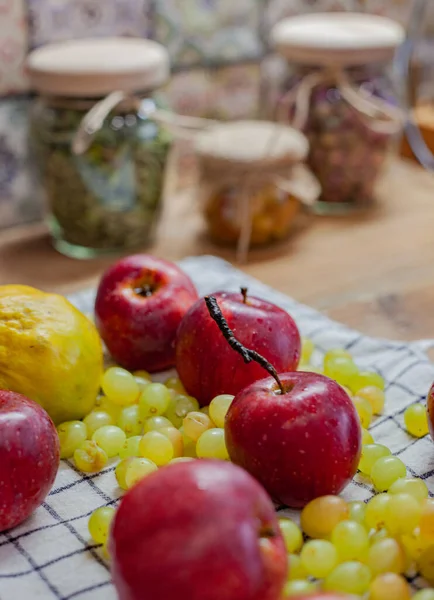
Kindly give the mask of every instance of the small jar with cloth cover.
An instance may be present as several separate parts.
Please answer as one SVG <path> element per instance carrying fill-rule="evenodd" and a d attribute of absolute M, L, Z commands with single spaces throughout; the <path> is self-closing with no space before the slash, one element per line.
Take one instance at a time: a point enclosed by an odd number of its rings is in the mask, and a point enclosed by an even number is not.
<path fill-rule="evenodd" d="M 288 123 L 304 132 L 311 144 L 307 163 L 321 184 L 321 196 L 314 206 L 315 211 L 321 214 L 342 214 L 369 207 L 375 199 L 375 185 L 390 152 L 397 144 L 403 128 L 404 119 L 401 107 L 402 91 L 394 74 L 393 63 L 395 52 L 405 38 L 404 28 L 393 20 L 380 16 L 357 13 L 316 13 L 289 18 L 279 22 L 271 32 L 271 42 L 277 52 L 287 60 L 289 72 L 274 109 L 276 121 Z"/>
<path fill-rule="evenodd" d="M 309 144 L 305 135 L 286 125 L 263 121 L 240 121 L 211 125 L 196 136 L 195 148 L 199 166 L 199 194 L 210 236 L 215 243 L 236 246 L 238 261 L 245 261 L 250 247 L 263 246 L 282 239 L 287 236 L 303 203 L 313 203 L 319 195 L 319 186 L 317 180 L 303 163 L 308 155 Z"/>
<path fill-rule="evenodd" d="M 125 251 L 143 246 L 152 240 L 161 206 L 164 184 L 165 167 L 171 143 L 171 134 L 152 116 L 158 104 L 154 93 L 169 78 L 169 57 L 164 47 L 154 41 L 122 38 L 108 38 L 63 42 L 42 47 L 29 54 L 27 68 L 33 88 L 38 94 L 31 119 L 31 143 L 40 171 L 48 205 L 48 221 L 55 247 L 64 254 L 77 258 L 89 258 L 100 254 Z"/>

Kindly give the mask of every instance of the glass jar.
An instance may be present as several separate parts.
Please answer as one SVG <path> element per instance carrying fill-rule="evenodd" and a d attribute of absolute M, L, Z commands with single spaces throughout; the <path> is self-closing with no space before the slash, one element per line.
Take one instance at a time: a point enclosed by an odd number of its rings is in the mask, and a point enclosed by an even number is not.
<path fill-rule="evenodd" d="M 74 42 L 44 47 L 29 56 L 29 70 L 35 87 L 41 94 L 35 104 L 32 117 L 31 136 L 48 205 L 48 222 L 55 247 L 64 254 L 77 258 L 86 258 L 106 253 L 127 251 L 147 244 L 152 240 L 161 207 L 166 162 L 171 143 L 169 133 L 151 117 L 157 106 L 152 91 L 166 80 L 168 72 L 167 52 L 156 43 L 145 40 L 116 40 Z M 109 94 L 114 89 L 119 92 Z"/>
<path fill-rule="evenodd" d="M 240 121 L 235 123 L 216 125 L 200 134 L 196 142 L 200 179 L 199 184 L 200 198 L 209 234 L 212 240 L 218 244 L 236 246 L 238 251 L 238 261 L 243 262 L 250 247 L 263 246 L 285 238 L 290 231 L 303 203 L 313 201 L 319 193 L 319 187 L 316 180 L 302 164 L 308 153 L 308 143 L 304 135 L 287 126 L 258 121 Z"/>
<path fill-rule="evenodd" d="M 304 132 L 311 144 L 307 163 L 319 180 L 322 192 L 313 209 L 320 214 L 335 214 L 346 213 L 370 206 L 375 198 L 375 185 L 390 152 L 397 146 L 403 123 L 400 91 L 394 80 L 391 65 L 395 50 L 404 38 L 403 26 L 387 18 L 372 15 L 348 13 L 310 14 L 287 19 L 276 25 L 272 33 L 273 44 L 289 62 L 289 73 L 284 83 L 275 112 L 277 118 L 289 122 Z"/>

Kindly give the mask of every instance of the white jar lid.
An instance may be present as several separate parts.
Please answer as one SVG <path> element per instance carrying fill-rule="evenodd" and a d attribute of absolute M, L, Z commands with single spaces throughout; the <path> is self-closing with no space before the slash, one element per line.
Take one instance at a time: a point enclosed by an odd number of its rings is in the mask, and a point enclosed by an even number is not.
<path fill-rule="evenodd" d="M 32 87 L 37 91 L 46 95 L 74 97 L 102 97 L 116 90 L 128 92 L 137 92 L 156 88 L 166 82 L 169 76 L 170 68 L 168 51 L 161 45 L 151 40 L 128 38 L 102 38 L 77 40 L 47 45 L 31 52 L 27 60 L 27 69 Z"/>
<path fill-rule="evenodd" d="M 302 161 L 306 158 L 309 147 L 307 138 L 300 132 L 286 125 L 263 121 L 239 121 L 214 125 L 198 135 L 195 146 L 197 154 L 201 157 L 225 163 L 230 162 L 232 167 L 237 166 L 241 168 L 252 167 L 259 165 L 264 168 L 273 166 L 280 163 L 296 163 Z"/>
<path fill-rule="evenodd" d="M 291 61 L 309 65 L 358 65 L 377 62 L 385 62 L 391 60 L 397 48 L 405 40 L 405 30 L 400 24 L 389 18 L 361 13 L 342 13 L 317 13 L 299 16 L 282 20 L 271 31 L 271 41 L 277 51 Z"/>

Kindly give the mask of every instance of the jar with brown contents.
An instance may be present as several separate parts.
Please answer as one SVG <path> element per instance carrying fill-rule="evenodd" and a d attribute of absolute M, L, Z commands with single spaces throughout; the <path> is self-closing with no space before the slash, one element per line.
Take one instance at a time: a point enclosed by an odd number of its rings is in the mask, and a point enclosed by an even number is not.
<path fill-rule="evenodd" d="M 288 62 L 288 76 L 283 83 L 278 106 L 273 108 L 278 120 L 290 123 L 305 133 L 311 143 L 307 163 L 318 178 L 322 189 L 321 197 L 315 205 L 316 212 L 327 214 L 345 213 L 371 206 L 375 198 L 375 185 L 390 153 L 397 145 L 403 122 L 400 107 L 400 88 L 393 75 L 391 65 L 395 51 L 404 38 L 403 26 L 387 18 L 364 14 L 333 13 L 304 15 L 287 19 L 277 24 L 272 32 L 272 42 L 278 51 Z"/>
<path fill-rule="evenodd" d="M 262 246 L 283 239 L 289 234 L 303 201 L 315 199 L 319 191 L 317 181 L 302 164 L 308 153 L 308 141 L 304 135 L 289 127 L 261 121 L 242 121 L 235 123 L 214 125 L 198 136 L 196 144 L 200 174 L 199 191 L 209 234 L 213 241 L 219 244 L 236 245 L 243 243 L 248 247 Z"/>

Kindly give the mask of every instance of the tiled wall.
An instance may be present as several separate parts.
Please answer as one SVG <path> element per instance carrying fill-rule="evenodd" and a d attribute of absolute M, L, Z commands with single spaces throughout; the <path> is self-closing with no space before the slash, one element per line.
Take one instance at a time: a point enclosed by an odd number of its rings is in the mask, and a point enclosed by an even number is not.
<path fill-rule="evenodd" d="M 386 13 L 405 21 L 412 0 L 0 0 L 0 96 L 9 97 L 0 101 L 0 228 L 40 218 L 42 205 L 29 164 L 26 139 L 29 100 L 16 98 L 16 94 L 26 91 L 27 87 L 22 67 L 26 50 L 50 42 L 80 37 L 123 35 L 154 38 L 167 46 L 171 54 L 174 72 L 171 82 L 165 89 L 166 97 L 174 109 L 184 114 L 194 114 L 223 119 L 253 117 L 258 114 L 261 75 L 260 61 L 265 52 L 270 27 L 280 18 L 310 10 L 358 9 L 361 5 L 371 11 Z"/>

